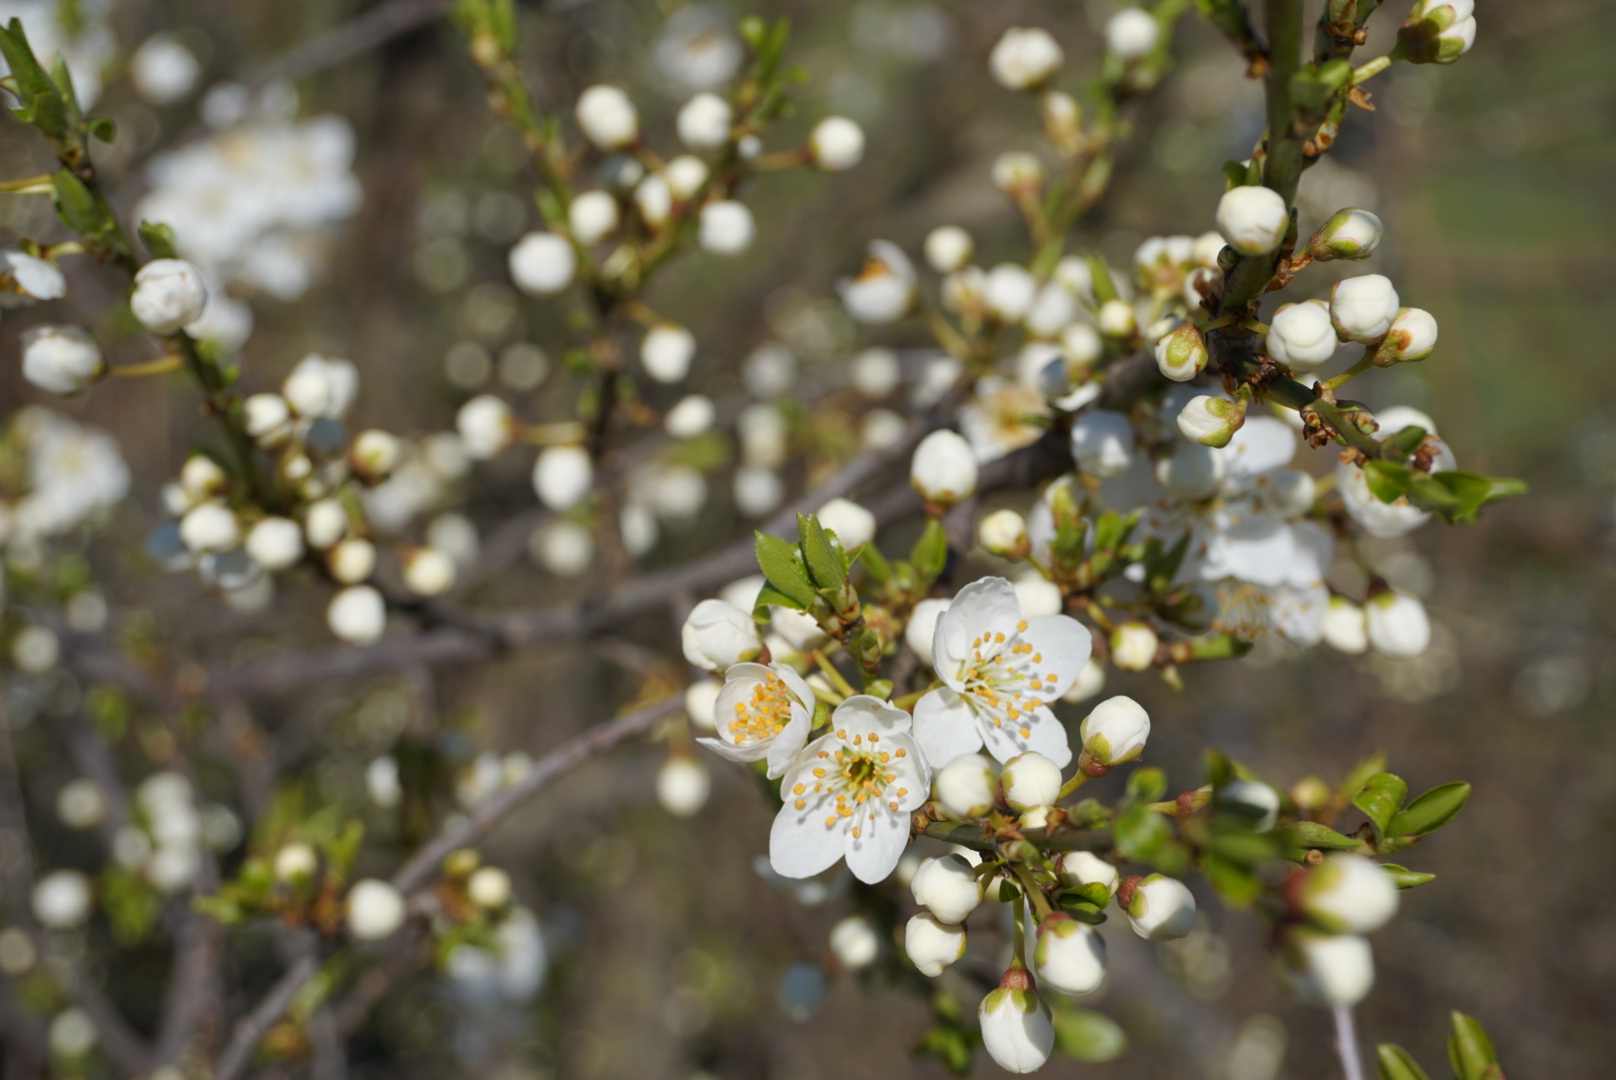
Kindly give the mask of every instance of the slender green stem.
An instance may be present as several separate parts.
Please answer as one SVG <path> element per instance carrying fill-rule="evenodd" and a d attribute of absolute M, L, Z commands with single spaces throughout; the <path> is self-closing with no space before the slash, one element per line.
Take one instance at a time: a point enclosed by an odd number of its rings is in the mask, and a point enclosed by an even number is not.
<path fill-rule="evenodd" d="M 1052 914 L 1053 910 L 1042 890 L 1037 884 L 1029 867 L 1022 863 L 1013 863 L 1012 868 L 1026 895 L 1041 919 Z"/>
<path fill-rule="evenodd" d="M 1349 382 L 1358 375 L 1370 369 L 1373 365 L 1373 350 L 1367 350 L 1365 356 L 1347 370 L 1325 382 L 1324 385 L 1332 391 L 1337 389 Z"/>
<path fill-rule="evenodd" d="M 47 174 L 4 181 L 0 181 L 0 193 L 9 194 L 49 194 L 53 191 L 52 174 Z"/>
<path fill-rule="evenodd" d="M 184 368 L 184 360 L 182 355 L 171 353 L 149 361 L 113 367 L 107 372 L 110 377 L 142 377 L 173 372 Z"/>
<path fill-rule="evenodd" d="M 858 691 L 851 685 L 820 649 L 813 649 L 810 653 L 811 658 L 832 683 L 835 688 L 846 698 L 857 695 Z"/>
<path fill-rule="evenodd" d="M 1013 901 L 1013 964 L 1025 967 L 1025 900 L 1022 895 L 1017 895 Z"/>
<path fill-rule="evenodd" d="M 1059 791 L 1056 802 L 1058 803 L 1068 798 L 1091 778 L 1088 773 L 1079 768 L 1072 778 L 1065 782 Z"/>
<path fill-rule="evenodd" d="M 1390 53 L 1377 58 L 1355 69 L 1352 74 L 1351 85 L 1355 86 L 1360 85 L 1377 74 L 1387 69 L 1397 58 Z"/>

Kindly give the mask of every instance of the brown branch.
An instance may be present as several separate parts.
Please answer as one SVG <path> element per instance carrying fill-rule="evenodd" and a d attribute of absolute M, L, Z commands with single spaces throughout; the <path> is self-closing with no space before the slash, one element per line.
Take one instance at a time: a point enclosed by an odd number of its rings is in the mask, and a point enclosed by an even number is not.
<path fill-rule="evenodd" d="M 435 19 L 450 6 L 450 0 L 387 0 L 316 38 L 292 48 L 261 67 L 248 81 L 254 87 L 276 80 L 298 80 L 338 65 Z"/>
<path fill-rule="evenodd" d="M 238 1021 L 228 1044 L 218 1060 L 214 1073 L 214 1080 L 236 1080 L 250 1062 L 251 1056 L 267 1033 L 281 1018 L 303 986 L 315 975 L 319 968 L 318 959 L 312 954 L 301 958 L 291 965 L 247 1016 Z"/>

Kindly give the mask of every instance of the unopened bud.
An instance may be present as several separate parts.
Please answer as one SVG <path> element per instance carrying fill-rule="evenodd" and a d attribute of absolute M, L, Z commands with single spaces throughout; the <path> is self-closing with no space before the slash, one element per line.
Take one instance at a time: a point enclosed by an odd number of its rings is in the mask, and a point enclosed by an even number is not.
<path fill-rule="evenodd" d="M 955 853 L 925 860 L 917 870 L 911 882 L 911 890 L 916 902 L 927 909 L 943 923 L 962 924 L 981 901 L 981 887 L 971 864 Z"/>
<path fill-rule="evenodd" d="M 1405 307 L 1400 309 L 1388 333 L 1374 353 L 1373 362 L 1376 366 L 1387 367 L 1402 362 L 1423 360 L 1431 354 L 1437 342 L 1438 328 L 1435 318 L 1423 309 Z"/>
<path fill-rule="evenodd" d="M 1007 89 L 1021 91 L 1034 89 L 1046 82 L 1060 67 L 1064 60 L 1063 50 L 1050 34 L 1041 28 L 1013 27 L 1006 31 L 990 54 L 990 68 L 995 79 Z"/>
<path fill-rule="evenodd" d="M 755 221 L 751 211 L 745 204 L 736 200 L 722 200 L 708 204 L 700 210 L 698 240 L 699 246 L 708 253 L 723 256 L 734 256 L 742 254 L 751 246 L 756 232 Z"/>
<path fill-rule="evenodd" d="M 207 301 L 207 291 L 200 272 L 192 263 L 177 259 L 157 259 L 144 265 L 135 275 L 130 307 L 137 320 L 148 330 L 159 335 L 172 334 L 201 318 Z"/>
<path fill-rule="evenodd" d="M 1353 1005 L 1365 998 L 1375 982 L 1372 950 L 1366 939 L 1353 935 L 1329 935 L 1307 930 L 1295 930 L 1287 935 L 1281 954 L 1283 970 L 1292 989 L 1303 1001 L 1326 1006 Z"/>
<path fill-rule="evenodd" d="M 381 637 L 386 625 L 386 611 L 385 602 L 379 591 L 368 585 L 355 585 L 338 592 L 327 607 L 327 624 L 338 638 L 354 644 L 369 644 Z"/>
<path fill-rule="evenodd" d="M 1029 554 L 1031 546 L 1025 520 L 1019 513 L 1008 509 L 1001 509 L 984 517 L 978 527 L 978 540 L 982 547 L 990 553 L 1007 559 L 1018 560 L 1024 558 Z"/>
<path fill-rule="evenodd" d="M 1289 222 L 1289 212 L 1284 199 L 1279 193 L 1267 187 L 1247 185 L 1232 188 L 1223 195 L 1217 210 L 1216 219 L 1219 232 L 1227 239 L 1228 245 L 1244 256 L 1259 256 L 1274 251 L 1284 238 Z"/>
<path fill-rule="evenodd" d="M 842 919 L 832 927 L 829 937 L 829 946 L 840 964 L 848 970 L 860 970 L 875 962 L 881 951 L 881 937 L 868 917 L 861 915 L 852 915 Z"/>
<path fill-rule="evenodd" d="M 963 437 L 952 431 L 940 430 L 931 433 L 917 445 L 912 459 L 910 476 L 912 485 L 929 502 L 942 506 L 949 506 L 968 498 L 976 491 L 979 469 L 974 451 Z"/>
<path fill-rule="evenodd" d="M 1137 320 L 1133 307 L 1124 301 L 1115 299 L 1107 301 L 1100 306 L 1096 319 L 1096 323 L 1099 333 L 1105 337 L 1115 339 L 1127 338 L 1133 335 L 1137 328 Z"/>
<path fill-rule="evenodd" d="M 62 396 L 71 396 L 84 392 L 105 374 L 106 365 L 98 343 L 88 331 L 76 326 L 42 325 L 26 330 L 21 337 L 23 375 L 28 382 L 46 392 Z"/>
<path fill-rule="evenodd" d="M 1032 987 L 1029 974 L 1017 963 L 1006 973 L 999 987 L 985 996 L 979 1007 L 979 1021 L 984 1047 L 998 1066 L 1010 1072 L 1021 1074 L 1034 1072 L 1045 1064 L 1053 1050 L 1055 1035 L 1049 1008 Z"/>
<path fill-rule="evenodd" d="M 593 465 L 588 453 L 582 446 L 550 446 L 541 451 L 535 461 L 532 478 L 534 489 L 543 504 L 558 513 L 563 513 L 578 505 L 589 493 L 593 483 Z"/>
<path fill-rule="evenodd" d="M 1141 671 L 1151 667 L 1154 662 L 1159 642 L 1159 637 L 1150 625 L 1142 621 L 1132 620 L 1118 625 L 1113 631 L 1111 637 L 1112 662 L 1122 670 Z"/>
<path fill-rule="evenodd" d="M 1476 25 L 1473 13 L 1473 0 L 1417 0 L 1398 33 L 1399 48 L 1406 59 L 1414 63 L 1451 63 L 1470 50 L 1475 41 Z"/>
<path fill-rule="evenodd" d="M 1342 340 L 1374 343 L 1386 336 L 1400 310 L 1398 295 L 1390 280 L 1382 275 L 1363 275 L 1342 280 L 1332 288 L 1330 305 L 1331 319 L 1338 335 Z"/>
<path fill-rule="evenodd" d="M 762 650 L 757 625 L 750 614 L 720 600 L 704 600 L 691 612 L 681 631 L 683 651 L 688 663 L 708 671 L 723 671 L 734 664 L 755 660 Z"/>
<path fill-rule="evenodd" d="M 813 164 L 824 171 L 837 172 L 853 168 L 862 160 L 865 147 L 865 134 L 856 122 L 844 117 L 834 116 L 820 121 L 811 132 L 807 146 Z"/>
<path fill-rule="evenodd" d="M 1272 316 L 1266 340 L 1268 353 L 1274 361 L 1300 373 L 1310 372 L 1330 360 L 1339 346 L 1328 305 L 1317 299 L 1283 305 Z"/>
<path fill-rule="evenodd" d="M 1360 260 L 1368 258 L 1378 247 L 1383 235 L 1383 226 L 1379 217 L 1367 210 L 1349 208 L 1339 211 L 1330 217 L 1311 238 L 1306 252 L 1319 262 L 1340 259 Z"/>
<path fill-rule="evenodd" d="M 1333 933 L 1365 934 L 1381 928 L 1394 916 L 1399 905 L 1399 890 L 1389 874 L 1375 861 L 1353 853 L 1332 853 L 1313 869 L 1298 872 L 1292 894 L 1297 908 L 1323 930 Z"/>
<path fill-rule="evenodd" d="M 1124 882 L 1119 894 L 1126 896 L 1124 906 L 1134 932 L 1140 937 L 1152 941 L 1167 941 L 1186 937 L 1193 926 L 1196 910 L 1195 898 L 1181 881 L 1156 873 L 1142 879 L 1132 878 Z"/>
<path fill-rule="evenodd" d="M 1245 411 L 1238 402 L 1208 395 L 1201 395 L 1189 400 L 1178 414 L 1177 427 L 1184 438 L 1201 445 L 1218 448 L 1227 446 L 1234 434 L 1245 424 Z"/>
<path fill-rule="evenodd" d="M 1098 775 L 1117 765 L 1133 760 L 1142 752 L 1150 734 L 1150 720 L 1147 711 L 1130 697 L 1119 695 L 1100 702 L 1082 722 L 1080 729 L 1082 743 L 1081 768 L 1092 775 Z"/>
<path fill-rule="evenodd" d="M 921 912 L 911 917 L 905 928 L 905 951 L 910 960 L 923 975 L 936 978 L 946 968 L 964 955 L 967 941 L 965 929 L 961 926 L 944 923 L 929 913 Z"/>
<path fill-rule="evenodd" d="M 1160 25 L 1154 16 L 1140 7 L 1126 7 L 1119 10 L 1108 19 L 1105 28 L 1105 35 L 1108 51 L 1127 62 L 1147 57 L 1155 48 L 1160 36 Z"/>
<path fill-rule="evenodd" d="M 970 234 L 960 227 L 948 225 L 935 228 L 927 236 L 924 246 L 924 254 L 929 265 L 939 273 L 950 274 L 963 268 L 969 261 L 973 252 L 974 244 Z"/>
<path fill-rule="evenodd" d="M 1280 805 L 1280 797 L 1275 789 L 1260 781 L 1237 779 L 1226 784 L 1216 792 L 1217 807 L 1248 824 L 1253 832 L 1269 832 L 1276 826 Z"/>
<path fill-rule="evenodd" d="M 570 243 L 560 235 L 544 232 L 531 232 L 522 237 L 509 253 L 508 264 L 512 278 L 520 289 L 529 294 L 543 296 L 559 293 L 570 285 L 576 271 L 576 255 Z"/>
<path fill-rule="evenodd" d="M 1009 194 L 1034 193 L 1042 186 L 1045 176 L 1044 164 L 1034 155 L 1026 152 L 1012 151 L 999 155 L 992 168 L 992 181 L 997 188 Z"/>
<path fill-rule="evenodd" d="M 1368 643 L 1376 651 L 1388 657 L 1403 659 L 1419 656 L 1429 646 L 1431 635 L 1429 618 L 1421 601 L 1416 597 L 1389 589 L 1383 589 L 1369 597 L 1365 607 Z"/>
<path fill-rule="evenodd" d="M 669 813 L 682 818 L 693 816 L 706 803 L 710 789 L 710 780 L 707 768 L 688 756 L 671 755 L 659 771 L 656 780 L 656 791 L 659 801 Z"/>
<path fill-rule="evenodd" d="M 277 880 L 287 885 L 299 885 L 310 879 L 318 869 L 318 857 L 315 851 L 308 843 L 294 842 L 285 845 L 277 852 L 274 862 L 274 872 Z"/>
<path fill-rule="evenodd" d="M 1045 917 L 1038 926 L 1037 941 L 1033 954 L 1034 968 L 1043 984 L 1062 993 L 1077 996 L 1089 994 L 1098 988 L 1105 976 L 1107 964 L 1106 948 L 1103 938 L 1090 926 L 1078 921 L 1067 914 L 1058 912 Z"/>
<path fill-rule="evenodd" d="M 1057 800 L 1062 784 L 1061 770 L 1052 760 L 1038 753 L 1029 751 L 1016 756 L 1007 761 L 1001 773 L 1000 782 L 1006 804 L 1019 813 L 1031 807 L 1052 804 Z"/>
<path fill-rule="evenodd" d="M 1184 322 L 1171 333 L 1160 339 L 1155 347 L 1155 356 L 1158 368 L 1165 377 L 1175 382 L 1184 382 L 1192 379 L 1205 369 L 1210 357 L 1201 333 L 1192 323 Z"/>
<path fill-rule="evenodd" d="M 626 146 L 636 141 L 639 133 L 637 111 L 626 93 L 618 87 L 607 85 L 596 85 L 586 89 L 580 96 L 575 108 L 576 117 L 586 137 L 599 148 L 609 150 Z"/>
<path fill-rule="evenodd" d="M 364 879 L 355 884 L 349 892 L 346 900 L 348 930 L 352 936 L 363 941 L 379 940 L 390 936 L 402 926 L 406 913 L 405 899 L 392 885 L 377 879 Z"/>
<path fill-rule="evenodd" d="M 1057 858 L 1056 871 L 1062 882 L 1070 888 L 1091 884 L 1102 884 L 1108 892 L 1115 893 L 1119 884 L 1119 872 L 1116 866 L 1093 853 L 1080 851 L 1067 853 Z"/>
<path fill-rule="evenodd" d="M 497 910 L 503 908 L 510 902 L 512 894 L 512 882 L 507 872 L 497 867 L 485 866 L 474 871 L 467 880 L 466 890 L 468 899 L 477 907 L 487 910 Z"/>

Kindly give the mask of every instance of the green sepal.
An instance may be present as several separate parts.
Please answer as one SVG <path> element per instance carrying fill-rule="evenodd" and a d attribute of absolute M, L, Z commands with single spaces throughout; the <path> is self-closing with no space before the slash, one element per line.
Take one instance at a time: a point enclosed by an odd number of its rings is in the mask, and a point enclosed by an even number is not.
<path fill-rule="evenodd" d="M 911 549 L 909 560 L 914 571 L 917 587 L 922 590 L 930 587 L 946 566 L 948 554 L 947 534 L 940 522 L 935 519 L 929 519 L 924 530 Z"/>
<path fill-rule="evenodd" d="M 1414 871 L 1399 865 L 1387 863 L 1381 863 L 1382 869 L 1386 871 L 1400 890 L 1407 890 L 1428 883 L 1436 878 L 1433 873 Z"/>
<path fill-rule="evenodd" d="M 1380 1044 L 1377 1048 L 1377 1069 L 1381 1080 L 1429 1080 L 1428 1076 L 1407 1052 L 1394 1044 Z"/>

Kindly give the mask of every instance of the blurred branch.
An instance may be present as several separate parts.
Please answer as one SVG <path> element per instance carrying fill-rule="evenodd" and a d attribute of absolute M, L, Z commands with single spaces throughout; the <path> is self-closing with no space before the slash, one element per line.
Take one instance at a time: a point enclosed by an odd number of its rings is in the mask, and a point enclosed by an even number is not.
<path fill-rule="evenodd" d="M 319 970 L 318 960 L 311 953 L 294 962 L 247 1016 L 236 1024 L 229 1043 L 219 1058 L 214 1071 L 214 1080 L 236 1080 L 244 1070 L 262 1039 L 285 1012 L 301 989 Z"/>
<path fill-rule="evenodd" d="M 336 66 L 435 19 L 450 6 L 451 0 L 385 0 L 357 17 L 334 28 L 321 36 L 290 49 L 261 67 L 248 81 L 253 87 L 277 80 L 296 81 Z"/>

